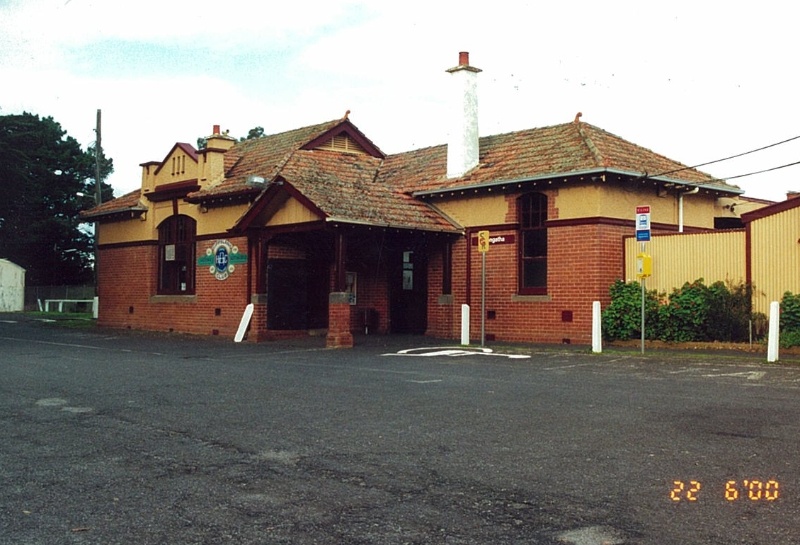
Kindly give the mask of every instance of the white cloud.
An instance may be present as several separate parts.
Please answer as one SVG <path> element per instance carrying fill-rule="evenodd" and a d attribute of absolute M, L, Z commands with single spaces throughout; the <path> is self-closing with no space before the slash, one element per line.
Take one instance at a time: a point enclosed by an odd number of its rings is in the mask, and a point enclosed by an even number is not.
<path fill-rule="evenodd" d="M 103 109 L 103 143 L 117 170 L 111 181 L 119 194 L 139 184 L 138 163 L 162 158 L 176 140 L 192 142 L 218 123 L 238 137 L 257 124 L 271 133 L 332 119 L 352 110 L 351 119 L 387 153 L 445 142 L 442 111 L 447 101 L 445 69 L 456 65 L 458 51 L 469 50 L 471 63 L 484 70 L 479 80 L 482 135 L 566 122 L 581 110 L 584 120 L 684 163 L 697 164 L 795 136 L 800 115 L 794 105 L 799 83 L 793 73 L 793 18 L 784 3 L 765 1 L 755 11 L 686 1 L 656 4 L 622 1 L 600 3 L 576 0 L 550 3 L 497 0 L 489 4 L 442 6 L 431 1 L 375 2 L 326 0 L 269 5 L 248 1 L 104 2 L 97 0 L 29 0 L 0 3 L 0 71 L 11 84 L 0 87 L 0 115 L 25 110 L 52 116 L 85 146 L 94 140 L 95 109 Z M 800 155 L 800 143 L 705 168 L 714 175 L 728 176 L 790 162 Z M 800 166 L 770 175 L 732 180 L 753 195 L 779 199 L 788 188 L 800 189 Z M 85 64 L 103 43 L 125 48 L 128 41 L 146 47 L 153 73 L 131 73 L 125 58 L 143 63 L 141 49 L 121 49 L 116 66 Z M 218 53 L 211 58 L 195 54 L 205 46 Z M 177 64 L 157 55 L 181 55 Z"/>

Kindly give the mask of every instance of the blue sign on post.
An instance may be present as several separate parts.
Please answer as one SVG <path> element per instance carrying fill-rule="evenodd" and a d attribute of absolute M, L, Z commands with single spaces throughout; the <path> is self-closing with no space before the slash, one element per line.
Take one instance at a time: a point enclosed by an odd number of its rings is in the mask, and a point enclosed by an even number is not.
<path fill-rule="evenodd" d="M 636 240 L 642 242 L 650 241 L 650 209 L 649 204 L 645 206 L 636 206 L 636 217 L 635 221 L 636 227 Z"/>

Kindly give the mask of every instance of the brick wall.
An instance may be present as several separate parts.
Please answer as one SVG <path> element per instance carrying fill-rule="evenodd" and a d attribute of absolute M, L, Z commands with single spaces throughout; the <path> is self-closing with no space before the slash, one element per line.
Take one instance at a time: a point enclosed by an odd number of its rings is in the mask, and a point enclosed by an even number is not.
<path fill-rule="evenodd" d="M 248 255 L 248 263 L 239 264 L 226 280 L 217 280 L 207 266 L 196 266 L 195 277 L 196 292 L 194 296 L 157 296 L 156 291 L 158 267 L 157 256 L 158 252 L 157 245 L 149 245 L 102 248 L 100 258 L 99 281 L 100 312 L 98 322 L 100 326 L 227 336 L 234 337 L 247 303 L 247 279 L 251 262 Z M 233 238 L 228 241 L 239 247 L 241 252 L 247 252 L 247 238 Z M 201 257 L 214 241 L 197 242 L 196 255 Z"/>
<path fill-rule="evenodd" d="M 559 226 L 548 228 L 548 288 L 546 296 L 518 296 L 518 233 L 514 230 L 493 230 L 492 235 L 516 235 L 514 244 L 493 244 L 486 256 L 486 305 L 487 317 L 485 324 L 487 339 L 521 342 L 533 342 L 591 344 L 592 301 L 599 300 L 604 308 L 610 301 L 608 290 L 611 284 L 622 276 L 623 254 L 622 236 L 629 234 L 630 228 L 600 224 Z M 476 247 L 472 247 L 469 271 L 471 283 L 469 297 L 467 301 L 467 240 L 461 240 L 453 247 L 453 305 L 440 305 L 441 283 L 440 261 L 432 257 L 429 281 L 428 314 L 429 334 L 456 339 L 460 337 L 460 305 L 466 302 L 471 306 L 470 335 L 473 342 L 480 339 L 481 311 L 481 256 Z"/>

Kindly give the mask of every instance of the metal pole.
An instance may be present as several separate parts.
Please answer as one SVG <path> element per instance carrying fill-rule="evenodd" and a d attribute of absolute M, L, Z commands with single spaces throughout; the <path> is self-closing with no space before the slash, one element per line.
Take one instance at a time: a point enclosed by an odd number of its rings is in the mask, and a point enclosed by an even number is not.
<path fill-rule="evenodd" d="M 642 275 L 641 282 L 641 353 L 644 354 L 645 352 L 645 293 L 646 277 Z M 644 254 L 646 247 L 646 243 L 642 242 L 641 245 L 641 253 Z"/>
<path fill-rule="evenodd" d="M 485 343 L 485 317 L 486 313 L 485 308 L 485 300 L 486 268 L 486 252 L 482 252 L 482 267 L 481 290 L 481 347 L 484 347 Z"/>
<path fill-rule="evenodd" d="M 644 354 L 645 352 L 645 281 L 646 283 L 644 276 L 641 280 L 641 353 Z"/>

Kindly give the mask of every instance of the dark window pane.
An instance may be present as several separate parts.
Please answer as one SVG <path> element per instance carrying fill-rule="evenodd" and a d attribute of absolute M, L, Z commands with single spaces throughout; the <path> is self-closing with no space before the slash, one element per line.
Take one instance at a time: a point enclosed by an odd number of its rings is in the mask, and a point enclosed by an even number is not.
<path fill-rule="evenodd" d="M 542 287 L 546 287 L 547 283 L 547 264 L 545 260 L 530 260 L 524 262 L 523 268 L 524 272 L 524 287 L 529 288 Z"/>

